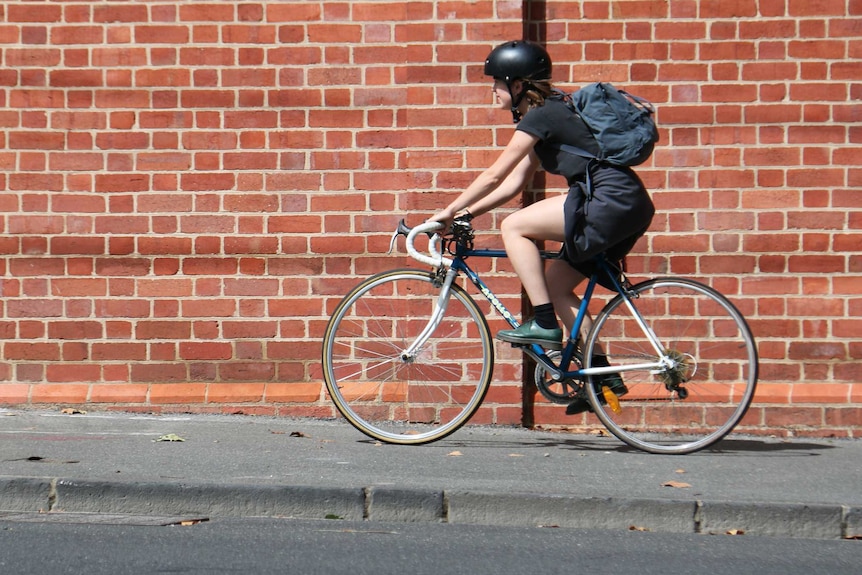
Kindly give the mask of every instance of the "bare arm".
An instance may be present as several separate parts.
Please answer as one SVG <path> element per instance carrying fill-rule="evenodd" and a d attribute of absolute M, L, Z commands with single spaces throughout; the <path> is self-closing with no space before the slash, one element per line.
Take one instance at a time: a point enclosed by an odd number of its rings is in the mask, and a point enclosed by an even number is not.
<path fill-rule="evenodd" d="M 516 130 L 506 147 L 494 163 L 474 180 L 469 187 L 445 208 L 432 217 L 433 221 L 449 222 L 461 211 L 469 207 L 472 215 L 478 215 L 506 202 L 521 192 L 539 165 L 538 159 L 532 151 L 538 139 L 526 133 Z"/>
<path fill-rule="evenodd" d="M 471 214 L 478 216 L 506 203 L 521 193 L 534 174 L 538 166 L 538 161 L 532 150 L 515 168 L 496 189 L 487 195 L 467 205 Z"/>

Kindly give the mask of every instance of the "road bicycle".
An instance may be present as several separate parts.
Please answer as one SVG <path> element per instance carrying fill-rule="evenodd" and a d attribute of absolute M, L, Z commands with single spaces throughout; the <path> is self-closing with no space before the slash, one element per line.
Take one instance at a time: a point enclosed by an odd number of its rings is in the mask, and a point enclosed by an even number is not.
<path fill-rule="evenodd" d="M 755 392 L 758 369 L 757 346 L 744 317 L 730 301 L 713 288 L 688 278 L 660 277 L 632 285 L 620 266 L 599 256 L 595 272 L 585 289 L 575 321 L 561 351 L 550 351 L 533 344 L 516 346 L 535 361 L 535 382 L 539 392 L 550 402 L 566 404 L 584 397 L 604 427 L 629 446 L 652 453 L 685 454 L 711 446 L 730 433 L 745 415 Z M 519 322 L 469 264 L 467 258 L 505 258 L 505 250 L 474 248 L 474 231 L 469 222 L 456 220 L 447 235 L 440 236 L 441 223 L 427 222 L 410 229 L 402 221 L 392 238 L 390 253 L 399 236 L 405 236 L 408 254 L 432 270 L 395 269 L 370 276 L 349 292 L 333 311 L 323 338 L 322 363 L 326 389 L 339 412 L 362 433 L 386 443 L 420 444 L 442 439 L 462 427 L 480 406 L 490 386 L 494 367 L 494 341 L 484 314 L 465 286 L 472 285 L 514 329 Z M 580 336 L 596 286 L 603 277 L 616 293 L 597 315 L 586 337 Z M 427 254 L 419 251 L 413 243 L 424 234 L 428 236 Z M 559 257 L 559 253 L 541 250 L 543 259 Z M 592 365 L 601 354 L 611 366 Z M 622 378 L 624 386 L 605 385 L 614 378 Z"/>

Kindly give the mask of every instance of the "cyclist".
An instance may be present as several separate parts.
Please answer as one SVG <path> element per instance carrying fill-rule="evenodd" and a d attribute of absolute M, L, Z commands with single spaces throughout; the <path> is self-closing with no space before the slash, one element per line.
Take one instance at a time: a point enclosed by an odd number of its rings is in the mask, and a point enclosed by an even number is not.
<path fill-rule="evenodd" d="M 568 106 L 551 84 L 552 60 L 540 45 L 525 41 L 508 41 L 494 48 L 485 61 L 484 74 L 494 78 L 493 91 L 498 107 L 511 111 L 516 128 L 509 142 L 494 163 L 480 174 L 457 198 L 431 218 L 448 226 L 458 217 L 469 220 L 507 202 L 521 193 L 539 167 L 565 177 L 569 186 L 568 194 L 545 199 L 512 213 L 501 223 L 501 233 L 508 256 L 534 309 L 534 316 L 516 329 L 499 331 L 497 339 L 516 344 L 537 344 L 551 350 L 561 350 L 563 333 L 557 318 L 557 313 L 564 325 L 573 325 L 579 301 L 573 289 L 593 273 L 592 258 L 604 251 L 611 262 L 621 260 L 647 230 L 654 214 L 654 206 L 643 184 L 631 169 L 593 161 L 561 150 L 558 144 L 567 144 L 595 153 L 599 152 L 598 144 L 585 124 Z M 534 240 L 549 240 L 563 243 L 563 259 L 553 261 L 545 268 Z M 610 375 L 602 381 L 620 395 L 626 391 L 619 375 Z M 577 400 L 566 409 L 569 414 L 581 412 L 589 408 L 585 400 Z M 605 356 L 592 357 L 592 366 L 609 365 Z M 584 336 L 591 325 L 585 321 Z"/>

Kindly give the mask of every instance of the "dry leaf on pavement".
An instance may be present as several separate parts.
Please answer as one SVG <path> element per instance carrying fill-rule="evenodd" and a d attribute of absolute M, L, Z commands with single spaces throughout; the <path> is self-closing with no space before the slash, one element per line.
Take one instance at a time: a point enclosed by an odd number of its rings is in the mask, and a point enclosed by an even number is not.
<path fill-rule="evenodd" d="M 163 435 L 152 441 L 157 442 L 184 442 L 184 439 L 175 434 L 172 433 L 170 434 Z"/>

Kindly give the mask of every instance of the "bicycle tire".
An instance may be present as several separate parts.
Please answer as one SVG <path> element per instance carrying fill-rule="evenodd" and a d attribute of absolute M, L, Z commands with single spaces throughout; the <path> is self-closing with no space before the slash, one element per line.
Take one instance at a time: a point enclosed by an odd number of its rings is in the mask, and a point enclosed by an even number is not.
<path fill-rule="evenodd" d="M 441 291 L 437 275 L 414 269 L 397 269 L 376 274 L 361 283 L 343 298 L 330 318 L 323 340 L 322 356 L 323 374 L 328 394 L 341 415 L 361 432 L 382 442 L 401 444 L 422 444 L 442 439 L 464 425 L 480 406 L 491 383 L 494 363 L 493 340 L 484 315 L 471 296 L 460 286 L 452 284 L 444 318 L 416 354 L 409 358 L 402 355 L 428 323 Z"/>
<path fill-rule="evenodd" d="M 623 368 L 619 374 L 628 392 L 618 397 L 619 410 L 614 410 L 613 397 L 608 401 L 601 388 L 604 383 L 613 390 L 613 375 L 590 376 L 587 393 L 594 412 L 611 433 L 630 446 L 652 453 L 686 454 L 710 447 L 730 433 L 743 418 L 754 396 L 758 374 L 758 359 L 755 341 L 743 316 L 729 300 L 712 288 L 694 280 L 671 278 L 659 278 L 634 285 L 628 292 L 634 306 L 665 347 L 665 356 L 672 359 L 663 369 L 626 369 L 634 364 L 656 361 L 659 356 L 638 324 L 622 296 L 617 295 L 599 313 L 587 338 L 585 365 L 590 368 L 595 354 L 606 353 L 610 364 Z"/>

